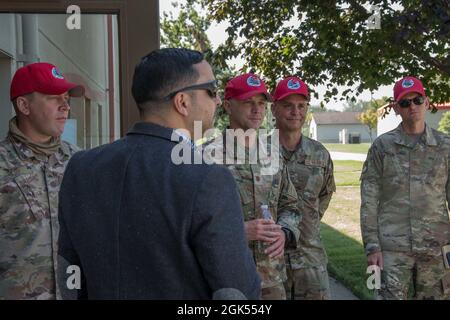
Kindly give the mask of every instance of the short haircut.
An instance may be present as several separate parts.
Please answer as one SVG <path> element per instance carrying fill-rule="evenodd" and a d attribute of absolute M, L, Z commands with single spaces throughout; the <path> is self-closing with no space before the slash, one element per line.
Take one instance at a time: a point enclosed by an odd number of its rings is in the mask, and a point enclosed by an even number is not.
<path fill-rule="evenodd" d="M 200 52 L 182 48 L 166 48 L 152 51 L 142 59 L 136 66 L 133 78 L 132 91 L 132 95 L 142 113 L 142 104 L 152 100 L 156 103 L 175 90 L 196 82 L 199 76 L 198 72 L 194 69 L 193 65 L 204 61 L 204 55 Z"/>

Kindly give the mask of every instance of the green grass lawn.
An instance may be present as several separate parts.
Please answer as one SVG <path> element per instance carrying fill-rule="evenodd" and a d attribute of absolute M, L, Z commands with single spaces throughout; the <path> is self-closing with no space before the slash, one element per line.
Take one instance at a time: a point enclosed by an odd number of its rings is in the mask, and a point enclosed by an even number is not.
<path fill-rule="evenodd" d="M 331 143 L 327 143 L 329 144 L 324 144 L 328 151 L 345 152 L 354 153 L 358 153 L 367 154 L 369 148 L 371 144 L 370 143 L 352 144 L 345 144 Z"/>
<path fill-rule="evenodd" d="M 359 212 L 360 208 L 360 198 L 359 179 L 363 163 L 359 161 L 334 161 L 335 173 L 335 178 L 337 186 L 337 190 L 332 199 L 322 221 L 321 228 L 321 234 L 329 259 L 329 263 L 328 268 L 331 275 L 352 291 L 355 295 L 361 299 L 373 299 L 373 293 L 367 289 L 366 282 L 369 274 L 366 274 L 366 259 L 362 243 Z"/>
<path fill-rule="evenodd" d="M 365 254 L 361 243 L 330 226 L 326 224 L 322 223 L 321 230 L 322 239 L 325 245 L 329 259 L 328 269 L 330 274 L 331 275 L 354 293 L 358 298 L 366 300 L 373 299 L 373 292 L 367 290 L 366 281 L 369 274 L 366 274 L 366 263 Z"/>
<path fill-rule="evenodd" d="M 337 186 L 359 186 L 360 182 L 359 180 L 362 168 L 363 162 L 359 161 L 349 160 L 337 160 L 333 161 L 334 165 L 334 171 L 335 181 Z"/>

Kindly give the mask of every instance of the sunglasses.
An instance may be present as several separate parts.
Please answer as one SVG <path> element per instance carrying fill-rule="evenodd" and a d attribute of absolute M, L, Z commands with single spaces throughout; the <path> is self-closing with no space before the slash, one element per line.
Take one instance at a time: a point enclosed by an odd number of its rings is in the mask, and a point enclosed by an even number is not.
<path fill-rule="evenodd" d="M 175 91 L 169 94 L 163 98 L 164 101 L 168 101 L 172 99 L 177 93 L 185 91 L 200 90 L 206 90 L 209 97 L 213 98 L 213 99 L 217 97 L 217 82 L 218 81 L 214 80 L 208 82 L 194 85 L 185 87 Z"/>
<path fill-rule="evenodd" d="M 422 96 L 418 96 L 412 99 L 402 99 L 398 101 L 398 105 L 402 108 L 406 108 L 410 107 L 412 102 L 416 105 L 420 105 L 424 103 L 424 97 Z"/>

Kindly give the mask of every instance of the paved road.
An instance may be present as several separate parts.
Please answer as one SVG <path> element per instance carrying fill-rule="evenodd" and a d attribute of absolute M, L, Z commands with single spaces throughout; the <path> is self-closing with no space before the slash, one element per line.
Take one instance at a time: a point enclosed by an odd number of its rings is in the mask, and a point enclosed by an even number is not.
<path fill-rule="evenodd" d="M 356 153 L 336 152 L 330 152 L 330 153 L 332 160 L 348 160 L 365 161 L 367 155 L 365 154 Z"/>
<path fill-rule="evenodd" d="M 330 276 L 329 280 L 330 284 L 330 290 L 331 300 L 359 300 L 352 292 L 336 280 Z"/>

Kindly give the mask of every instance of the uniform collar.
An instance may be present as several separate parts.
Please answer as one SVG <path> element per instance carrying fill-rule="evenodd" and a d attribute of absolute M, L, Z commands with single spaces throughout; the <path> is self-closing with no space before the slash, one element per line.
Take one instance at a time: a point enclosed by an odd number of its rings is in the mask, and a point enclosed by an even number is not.
<path fill-rule="evenodd" d="M 312 152 L 310 140 L 303 135 L 302 134 L 300 143 L 297 146 L 292 155 L 288 160 L 287 155 L 289 152 L 283 145 L 282 147 L 283 153 L 283 157 L 288 161 L 303 159 L 311 155 Z"/>
<path fill-rule="evenodd" d="M 312 153 L 312 145 L 309 139 L 303 135 L 302 136 L 300 146 L 300 148 L 306 156 L 310 156 Z"/>
<path fill-rule="evenodd" d="M 236 139 L 232 140 L 232 145 L 235 150 L 228 150 L 227 145 L 227 130 L 239 130 L 237 129 L 232 129 L 228 126 L 222 131 L 222 135 L 220 139 L 221 141 L 221 148 L 223 148 L 223 154 L 235 161 L 237 160 L 246 161 L 248 162 L 250 158 L 250 155 L 258 157 L 258 148 L 264 147 L 261 142 L 258 136 L 257 137 L 255 143 L 252 147 L 248 147 L 244 145 L 238 143 Z"/>
<path fill-rule="evenodd" d="M 11 143 L 19 158 L 23 160 L 31 159 L 33 158 L 45 162 L 49 161 L 50 157 L 54 156 L 58 162 L 64 162 L 70 157 L 72 153 L 67 143 L 61 141 L 58 151 L 54 153 L 49 157 L 42 154 L 38 154 L 34 152 L 24 143 L 10 138 Z"/>
<path fill-rule="evenodd" d="M 159 137 L 167 140 L 171 140 L 172 134 L 174 130 L 173 128 L 169 128 L 158 125 L 153 123 L 145 122 L 139 122 L 134 124 L 132 128 L 127 132 L 127 135 L 131 135 L 135 134 L 142 135 L 149 135 Z"/>
<path fill-rule="evenodd" d="M 61 142 L 59 151 L 55 154 L 56 157 L 59 162 L 63 162 L 67 160 L 74 152 L 70 149 L 69 144 L 62 141 Z"/>
<path fill-rule="evenodd" d="M 402 127 L 402 123 L 401 122 L 395 130 L 396 136 L 394 140 L 395 143 L 406 146 L 411 148 L 415 147 L 411 140 L 409 136 L 405 132 Z M 422 137 L 420 139 L 424 139 L 426 144 L 429 146 L 437 146 L 437 142 L 431 128 L 425 122 L 425 130 Z"/>

